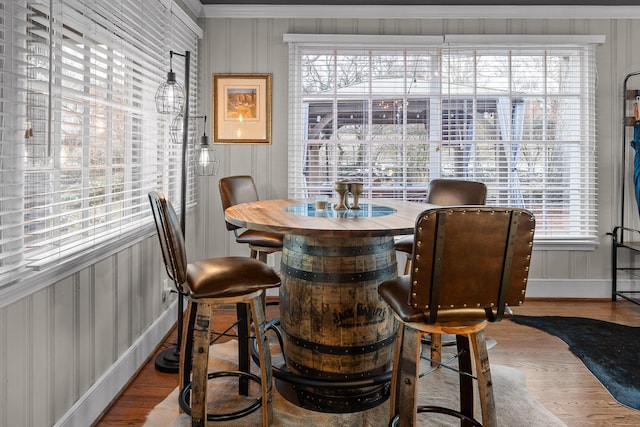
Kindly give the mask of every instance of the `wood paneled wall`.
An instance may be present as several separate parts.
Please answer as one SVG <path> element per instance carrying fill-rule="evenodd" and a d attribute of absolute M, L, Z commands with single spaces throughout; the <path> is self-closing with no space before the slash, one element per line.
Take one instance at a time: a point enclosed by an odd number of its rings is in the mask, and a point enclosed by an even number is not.
<path fill-rule="evenodd" d="M 164 286 L 173 286 L 172 282 L 167 282 L 164 266 L 154 227 L 150 224 L 149 237 L 112 256 L 106 258 L 0 310 L 0 426 L 51 426 L 58 422 L 62 425 L 90 425 L 141 364 L 145 361 L 177 318 L 174 295 L 163 303 Z M 190 237 L 189 254 L 195 253 L 195 226 L 188 229 Z M 163 316 L 166 320 L 162 324 L 156 325 Z"/>
<path fill-rule="evenodd" d="M 606 43 L 597 48 L 598 84 L 597 92 L 598 128 L 599 247 L 592 251 L 534 251 L 531 279 L 566 281 L 570 280 L 597 281 L 598 290 L 608 285 L 610 274 L 610 237 L 606 235 L 618 221 L 620 197 L 621 111 L 621 91 L 623 77 L 631 71 L 640 69 L 640 56 L 634 51 L 640 36 L 640 20 L 510 20 L 348 19 L 211 19 L 204 20 L 205 35 L 201 43 L 201 104 L 203 114 L 211 114 L 211 76 L 215 73 L 273 73 L 273 144 L 269 147 L 255 146 L 219 145 L 217 149 L 222 162 L 220 175 L 249 174 L 255 176 L 261 197 L 285 197 L 287 193 L 287 147 L 288 47 L 281 37 L 286 33 L 374 34 L 397 35 L 490 34 L 597 34 L 606 36 Z M 202 196 L 203 217 L 214 219 L 212 228 L 207 230 L 208 236 L 219 235 L 223 222 L 223 216 L 215 183 L 213 179 Z M 222 246 L 209 237 L 204 251 L 211 256 L 239 250 L 229 237 Z M 635 204 L 634 195 L 628 194 L 627 205 Z M 604 296 L 609 289 L 602 289 Z"/>

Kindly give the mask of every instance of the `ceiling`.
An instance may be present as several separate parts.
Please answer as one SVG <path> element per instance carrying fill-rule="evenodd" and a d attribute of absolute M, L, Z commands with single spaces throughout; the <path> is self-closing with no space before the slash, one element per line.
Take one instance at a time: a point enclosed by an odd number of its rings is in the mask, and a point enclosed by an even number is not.
<path fill-rule="evenodd" d="M 519 5 L 526 6 L 543 5 L 566 6 L 638 6 L 638 0 L 450 0 L 446 1 L 442 0 L 299 0 L 295 1 L 289 0 L 199 0 L 204 5 L 388 5 L 397 6 L 401 5 L 426 6 L 432 5 L 451 6 L 489 6 L 508 5 L 515 6 Z"/>

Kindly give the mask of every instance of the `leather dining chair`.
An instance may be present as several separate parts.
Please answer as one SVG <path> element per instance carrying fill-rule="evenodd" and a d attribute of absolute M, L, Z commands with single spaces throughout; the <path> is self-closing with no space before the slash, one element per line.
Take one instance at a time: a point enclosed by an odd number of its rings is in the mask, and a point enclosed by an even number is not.
<path fill-rule="evenodd" d="M 187 319 L 183 327 L 179 366 L 179 409 L 192 416 L 192 426 L 204 427 L 207 421 L 226 421 L 242 417 L 262 407 L 262 426 L 271 425 L 273 410 L 272 406 L 273 394 L 271 358 L 265 334 L 265 289 L 280 286 L 280 276 L 263 262 L 247 257 L 223 257 L 203 259 L 188 264 L 184 239 L 178 218 L 170 202 L 159 192 L 148 193 L 167 274 L 173 281 L 180 294 L 188 298 Z M 253 321 L 253 337 L 243 336 L 238 331 L 239 369 L 234 371 L 207 372 L 212 316 L 216 315 L 214 308 L 229 304 L 247 305 Z M 245 408 L 227 413 L 208 413 L 207 408 L 207 381 L 221 377 L 238 377 L 240 394 L 247 394 L 249 381 L 258 383 L 261 397 Z M 251 338 L 257 346 L 260 372 L 259 376 L 250 373 L 248 353 Z M 242 357 L 248 358 L 242 368 Z"/>
<path fill-rule="evenodd" d="M 496 322 L 511 315 L 510 307 L 524 303 L 536 220 L 528 210 L 515 208 L 485 207 L 443 207 L 426 210 L 418 216 L 416 223 L 411 274 L 382 282 L 378 288 L 379 295 L 388 303 L 399 323 L 396 339 L 390 400 L 391 416 L 390 425 L 415 426 L 418 412 L 436 412 L 459 417 L 462 426 L 496 426 L 496 414 L 487 347 L 483 331 L 489 322 Z M 431 405 L 418 405 L 416 383 L 419 376 L 422 335 L 455 334 L 457 343 L 460 390 L 460 409 Z M 482 417 L 482 425 L 474 417 L 474 378 L 477 386 Z"/>
<path fill-rule="evenodd" d="M 426 203 L 444 206 L 477 205 L 484 205 L 486 201 L 487 189 L 485 184 L 481 182 L 473 181 L 450 179 L 434 179 L 430 182 Z M 409 274 L 409 270 L 411 265 L 411 253 L 413 246 L 413 235 L 401 237 L 394 242 L 395 250 L 403 253 L 407 256 L 405 264 L 404 274 Z"/>
<path fill-rule="evenodd" d="M 248 229 L 244 230 L 235 225 L 225 221 L 227 230 L 234 232 L 235 238 L 237 243 L 248 244 L 251 251 L 250 256 L 266 263 L 268 254 L 281 251 L 283 246 L 283 236 L 280 234 Z M 240 176 L 231 176 L 219 179 L 219 188 L 223 210 L 238 204 L 259 201 L 259 196 L 253 178 L 247 174 Z"/>

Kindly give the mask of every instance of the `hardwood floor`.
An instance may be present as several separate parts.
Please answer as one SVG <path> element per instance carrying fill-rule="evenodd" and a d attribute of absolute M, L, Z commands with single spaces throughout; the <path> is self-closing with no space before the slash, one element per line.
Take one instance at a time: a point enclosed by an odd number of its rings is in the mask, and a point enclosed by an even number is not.
<path fill-rule="evenodd" d="M 528 388 L 534 397 L 569 426 L 640 426 L 640 412 L 618 404 L 580 361 L 571 353 L 562 341 L 539 330 L 507 321 L 489 325 L 486 334 L 497 341 L 497 345 L 489 351 L 491 363 L 507 365 L 521 370 L 526 376 Z M 627 301 L 591 300 L 527 300 L 523 306 L 513 310 L 516 314 L 529 315 L 553 315 L 587 317 L 633 326 L 640 326 L 640 307 Z"/>
<path fill-rule="evenodd" d="M 489 351 L 491 363 L 515 367 L 525 374 L 528 388 L 534 397 L 569 426 L 640 426 L 640 412 L 618 404 L 575 356 L 570 353 L 566 345 L 560 340 L 541 331 L 509 321 L 489 324 L 485 335 L 496 340 L 498 344 Z M 153 357 L 141 370 L 101 419 L 93 425 L 97 427 L 118 426 L 142 426 L 148 413 L 177 386 L 177 375 L 160 373 L 154 369 Z M 591 300 L 554 300 L 528 299 L 523 306 L 515 309 L 516 314 L 529 315 L 554 315 L 587 317 L 640 327 L 640 307 L 627 301 Z M 219 322 L 225 324 L 231 323 L 236 309 L 220 311 Z M 160 348 L 165 349 L 176 338 L 173 333 Z"/>

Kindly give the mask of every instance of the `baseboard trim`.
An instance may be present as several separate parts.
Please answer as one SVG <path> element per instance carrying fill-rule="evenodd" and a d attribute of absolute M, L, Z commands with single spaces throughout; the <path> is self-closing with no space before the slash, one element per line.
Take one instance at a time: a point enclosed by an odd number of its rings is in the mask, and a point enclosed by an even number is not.
<path fill-rule="evenodd" d="M 611 280 L 595 280 L 584 279 L 580 280 L 574 279 L 557 280 L 551 279 L 535 279 L 529 281 L 527 285 L 526 298 L 589 298 L 597 298 L 599 299 L 611 297 Z M 626 282 L 622 282 L 618 286 L 626 286 Z"/>
<path fill-rule="evenodd" d="M 93 424 L 141 367 L 153 353 L 159 344 L 176 322 L 177 300 L 172 303 L 140 337 L 126 351 L 53 426 L 60 427 L 88 426 Z"/>

